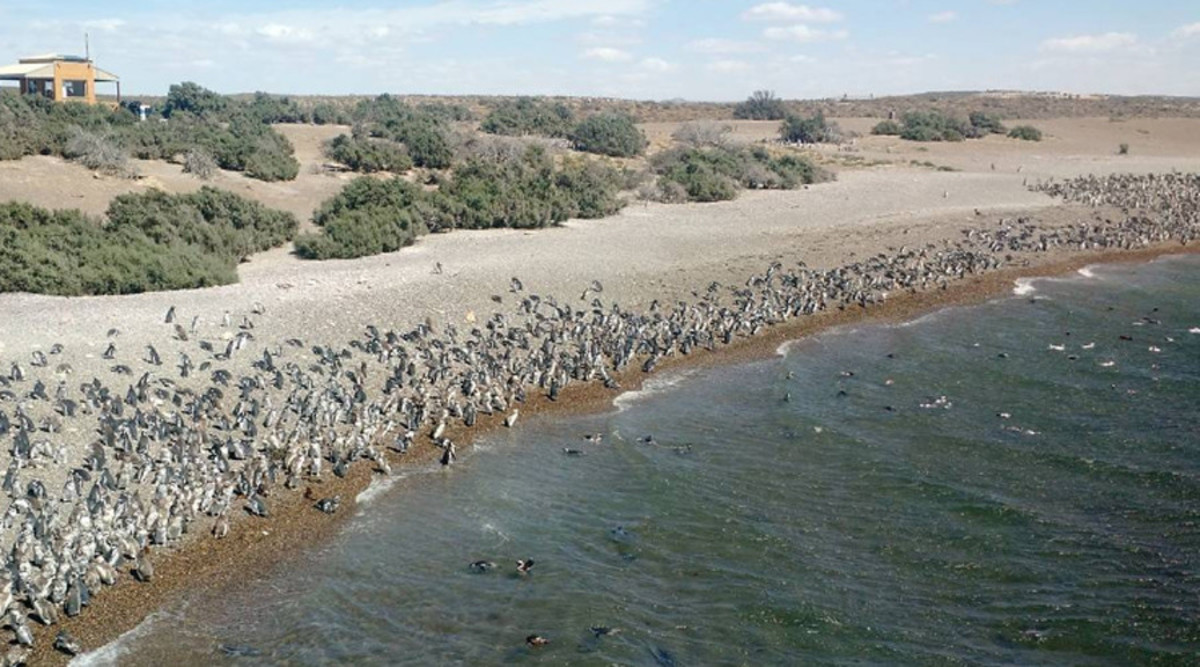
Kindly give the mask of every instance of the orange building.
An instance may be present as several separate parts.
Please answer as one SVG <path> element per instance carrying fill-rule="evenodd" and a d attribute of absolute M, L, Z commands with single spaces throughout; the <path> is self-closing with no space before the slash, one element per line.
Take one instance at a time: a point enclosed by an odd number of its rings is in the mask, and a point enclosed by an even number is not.
<path fill-rule="evenodd" d="M 116 101 L 120 102 L 120 77 L 96 67 L 89 59 L 77 56 L 47 54 L 19 59 L 18 64 L 0 67 L 0 81 L 16 81 L 24 94 L 39 95 L 58 101 L 72 100 L 96 104 L 96 83 L 116 83 Z"/>

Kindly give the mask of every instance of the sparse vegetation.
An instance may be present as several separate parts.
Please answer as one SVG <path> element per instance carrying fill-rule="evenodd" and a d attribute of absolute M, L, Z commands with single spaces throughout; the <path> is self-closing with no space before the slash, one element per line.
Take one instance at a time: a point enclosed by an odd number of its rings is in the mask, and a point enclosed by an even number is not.
<path fill-rule="evenodd" d="M 208 152 L 221 168 L 244 172 L 249 176 L 263 180 L 292 180 L 299 171 L 290 143 L 261 119 L 245 111 L 232 112 L 227 99 L 193 84 L 174 85 L 164 111 L 171 113 L 168 121 L 139 122 L 132 112 L 123 107 L 114 111 L 104 107 L 79 104 L 57 104 L 43 98 L 9 94 L 0 95 L 0 158 L 13 159 L 36 154 L 70 156 L 98 155 L 104 159 L 87 161 L 98 165 L 98 169 L 110 169 L 116 154 L 123 153 L 137 158 L 171 160 L 197 148 Z M 78 142 L 81 131 L 106 142 L 109 146 L 102 146 L 93 141 L 87 151 L 80 152 L 85 144 Z M 77 139 L 75 146 L 67 147 L 72 138 Z"/>
<path fill-rule="evenodd" d="M 807 159 L 793 153 L 773 155 L 763 146 L 750 148 L 681 147 L 660 153 L 652 159 L 652 169 L 659 175 L 658 188 L 662 201 L 673 201 L 684 192 L 688 201 L 709 202 L 734 199 L 740 189 L 788 189 L 829 179 L 831 175 L 818 168 Z"/>
<path fill-rule="evenodd" d="M 726 146 L 729 140 L 728 136 L 733 130 L 731 125 L 714 121 L 693 121 L 681 124 L 672 134 L 672 139 L 683 145 L 693 147 Z"/>
<path fill-rule="evenodd" d="M 621 114 L 603 113 L 590 116 L 579 123 L 572 131 L 569 137 L 573 146 L 577 150 L 613 157 L 633 157 L 641 154 L 645 149 L 647 142 L 645 136 L 629 116 Z"/>
<path fill-rule="evenodd" d="M 0 292 L 29 292 L 60 295 L 121 294 L 160 290 L 195 288 L 236 282 L 236 264 L 253 253 L 282 244 L 294 234 L 298 223 L 289 213 L 273 211 L 228 192 L 206 187 L 193 194 L 172 195 L 156 190 L 116 197 L 109 208 L 106 221 L 88 217 L 76 210 L 51 211 L 20 203 L 0 204 Z"/>
<path fill-rule="evenodd" d="M 899 136 L 903 131 L 903 126 L 899 123 L 891 119 L 887 119 L 876 124 L 871 131 L 872 135 L 895 136 Z"/>
<path fill-rule="evenodd" d="M 1007 136 L 1011 138 L 1029 141 L 1041 141 L 1043 137 L 1042 133 L 1038 128 L 1028 125 L 1014 126 L 1009 132 Z"/>
<path fill-rule="evenodd" d="M 1119 143 L 1117 154 L 1120 155 L 1128 155 L 1130 148 L 1128 143 Z"/>
<path fill-rule="evenodd" d="M 594 159 L 581 157 L 565 160 L 558 166 L 541 146 L 529 145 L 520 153 L 501 151 L 469 157 L 434 192 L 400 179 L 383 180 L 363 177 L 355 180 L 318 210 L 313 219 L 323 233 L 303 235 L 296 240 L 297 254 L 308 259 L 349 258 L 394 251 L 411 244 L 421 234 L 455 229 L 516 228 L 536 228 L 556 225 L 572 217 L 602 217 L 616 212 L 624 205 L 618 194 L 626 179 L 621 171 Z"/>
<path fill-rule="evenodd" d="M 110 175 L 125 177 L 135 177 L 136 173 L 129 164 L 129 155 L 108 137 L 73 126 L 70 137 L 63 148 L 63 156 L 74 161 L 91 170 Z"/>
<path fill-rule="evenodd" d="M 889 120 L 878 123 L 872 131 L 873 134 L 888 135 L 897 134 L 903 139 L 922 142 L 939 141 L 960 141 L 973 138 L 980 138 L 989 134 L 1003 134 L 1006 129 L 997 115 L 981 112 L 972 112 L 966 120 L 956 117 L 945 115 L 937 111 L 911 111 L 903 114 L 899 124 Z"/>
<path fill-rule="evenodd" d="M 398 173 L 406 172 L 414 166 L 403 146 L 386 139 L 375 139 L 365 136 L 364 132 L 359 131 L 352 135 L 342 134 L 329 141 L 325 146 L 325 156 L 343 165 L 352 171 L 367 173 L 383 171 Z"/>
<path fill-rule="evenodd" d="M 733 113 L 734 119 L 755 120 L 783 120 L 787 114 L 787 110 L 782 101 L 776 97 L 774 91 L 764 90 L 757 90 L 748 99 L 735 106 Z"/>
<path fill-rule="evenodd" d="M 787 143 L 812 144 L 821 143 L 841 143 L 844 137 L 836 123 L 826 121 L 824 114 L 819 112 L 813 116 L 806 117 L 788 113 L 779 130 L 781 140 Z"/>
<path fill-rule="evenodd" d="M 183 172 L 191 174 L 203 180 L 207 180 L 211 178 L 216 174 L 218 167 L 215 161 L 209 153 L 203 149 L 199 148 L 193 148 L 184 155 L 183 164 Z"/>
<path fill-rule="evenodd" d="M 481 128 L 486 133 L 511 136 L 522 136 L 531 135 L 560 138 L 568 136 L 575 125 L 575 114 L 563 103 L 525 97 L 500 102 L 482 121 Z"/>

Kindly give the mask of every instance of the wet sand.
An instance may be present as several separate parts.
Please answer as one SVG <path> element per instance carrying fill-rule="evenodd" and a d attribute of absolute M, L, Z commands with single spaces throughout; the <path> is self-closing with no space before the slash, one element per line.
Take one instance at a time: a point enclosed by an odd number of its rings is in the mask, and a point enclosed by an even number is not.
<path fill-rule="evenodd" d="M 66 665 L 68 657 L 50 648 L 56 631 L 65 629 L 79 639 L 85 650 L 94 650 L 108 644 L 181 595 L 215 595 L 281 566 L 336 533 L 343 521 L 354 514 L 355 498 L 378 475 L 366 465 L 355 465 L 344 480 L 326 474 L 321 483 L 308 485 L 318 497 L 340 494 L 344 504 L 335 515 L 322 514 L 303 498 L 305 486 L 289 491 L 281 488 L 272 495 L 272 517 L 263 519 L 240 514 L 225 539 L 215 541 L 208 534 L 212 521 L 199 520 L 181 543 L 153 554 L 157 572 L 152 582 L 141 585 L 125 574 L 117 585 L 100 591 L 84 614 L 51 627 L 36 627 L 37 641 L 31 664 Z M 728 346 L 664 360 L 656 375 L 687 367 L 737 363 L 774 356 L 782 343 L 835 327 L 854 323 L 909 320 L 924 313 L 951 306 L 978 303 L 1010 293 L 1017 278 L 1065 275 L 1090 264 L 1147 261 L 1165 255 L 1200 252 L 1200 247 L 1172 243 L 1139 251 L 1062 253 L 1024 267 L 1001 270 L 951 283 L 947 289 L 893 296 L 883 304 L 864 309 L 855 307 L 795 318 L 786 323 L 768 328 L 758 336 L 738 339 Z M 597 383 L 569 386 L 555 403 L 538 394 L 521 406 L 522 418 L 607 410 L 622 391 L 636 390 L 648 376 L 635 368 L 616 376 L 623 389 L 610 391 Z M 390 457 L 395 473 L 421 466 L 436 466 L 440 451 L 423 435 L 408 454 Z M 504 415 L 481 416 L 475 429 L 458 429 L 449 436 L 463 446 L 492 429 L 501 428 Z M 451 468 L 443 474 L 460 474 Z"/>

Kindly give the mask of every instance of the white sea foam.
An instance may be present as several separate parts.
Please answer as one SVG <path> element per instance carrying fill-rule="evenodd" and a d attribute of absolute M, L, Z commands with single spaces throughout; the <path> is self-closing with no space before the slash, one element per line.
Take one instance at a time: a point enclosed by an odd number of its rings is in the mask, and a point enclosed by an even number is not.
<path fill-rule="evenodd" d="M 1034 279 L 1026 278 L 1019 278 L 1015 280 L 1015 286 L 1013 289 L 1013 294 L 1020 296 L 1024 296 L 1036 292 L 1036 287 L 1032 284 Z"/>
<path fill-rule="evenodd" d="M 142 636 L 152 631 L 157 622 L 166 616 L 161 612 L 155 612 L 146 617 L 141 623 L 134 628 L 124 633 L 111 642 L 101 647 L 75 657 L 68 663 L 70 667 L 106 667 L 120 664 L 122 656 L 129 652 L 129 645 Z"/>
<path fill-rule="evenodd" d="M 648 380 L 643 384 L 641 389 L 624 392 L 614 399 L 613 404 L 618 412 L 623 412 L 636 403 L 647 398 L 664 392 L 677 385 L 693 373 L 689 371 L 675 372 L 668 376 L 659 377 Z"/>
<path fill-rule="evenodd" d="M 1094 278 L 1096 274 L 1093 272 L 1092 267 L 1089 266 L 1078 269 L 1077 273 L 1082 276 L 1088 278 Z"/>
<path fill-rule="evenodd" d="M 358 494 L 355 499 L 356 505 L 360 507 L 367 505 L 375 500 L 390 489 L 401 479 L 407 475 L 378 476 L 370 482 L 367 487 Z"/>

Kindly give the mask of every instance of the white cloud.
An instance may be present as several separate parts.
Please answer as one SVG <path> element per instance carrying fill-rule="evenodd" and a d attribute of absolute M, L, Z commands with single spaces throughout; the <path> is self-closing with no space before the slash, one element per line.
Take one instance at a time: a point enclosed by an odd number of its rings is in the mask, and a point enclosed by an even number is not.
<path fill-rule="evenodd" d="M 662 73 L 669 72 L 678 69 L 676 65 L 660 58 L 653 57 L 649 57 L 639 61 L 639 67 L 644 70 L 651 72 Z"/>
<path fill-rule="evenodd" d="M 314 33 L 307 28 L 276 23 L 272 23 L 259 27 L 256 31 L 257 34 L 271 41 L 283 43 L 300 43 L 313 41 L 314 37 Z"/>
<path fill-rule="evenodd" d="M 706 67 L 709 71 L 719 73 L 734 73 L 746 71 L 750 69 L 750 64 L 746 62 L 737 60 L 720 60 L 709 63 Z"/>
<path fill-rule="evenodd" d="M 928 15 L 928 22 L 941 24 L 955 21 L 959 17 L 956 11 L 945 11 Z"/>
<path fill-rule="evenodd" d="M 597 60 L 605 62 L 626 62 L 632 60 L 633 56 L 627 52 L 616 48 L 608 47 L 594 47 L 583 52 L 582 57 L 588 59 Z"/>
<path fill-rule="evenodd" d="M 1190 24 L 1181 26 L 1172 32 L 1172 36 L 1180 38 L 1190 38 L 1200 36 L 1200 22 Z"/>
<path fill-rule="evenodd" d="M 1099 53 L 1133 46 L 1137 44 L 1137 36 L 1131 33 L 1110 32 L 1101 34 L 1072 36 L 1048 39 L 1042 42 L 1041 48 L 1046 51 L 1068 53 Z"/>
<path fill-rule="evenodd" d="M 743 20 L 758 20 L 782 22 L 828 23 L 840 21 L 843 17 L 841 13 L 829 8 L 815 8 L 801 4 L 792 4 L 788 2 L 770 2 L 753 6 L 742 14 Z"/>
<path fill-rule="evenodd" d="M 812 28 L 804 23 L 791 26 L 783 27 L 770 27 L 763 30 L 763 35 L 769 39 L 776 40 L 788 40 L 803 43 L 807 43 L 845 39 L 849 34 L 846 30 L 828 31 Z"/>
<path fill-rule="evenodd" d="M 99 19 L 95 20 L 84 21 L 82 25 L 85 29 L 102 31 L 103 32 L 114 32 L 120 27 L 125 25 L 126 21 L 122 19 Z"/>
<path fill-rule="evenodd" d="M 764 50 L 763 45 L 755 42 L 718 38 L 705 38 L 689 42 L 685 48 L 693 52 L 711 54 L 731 54 L 760 52 Z"/>

